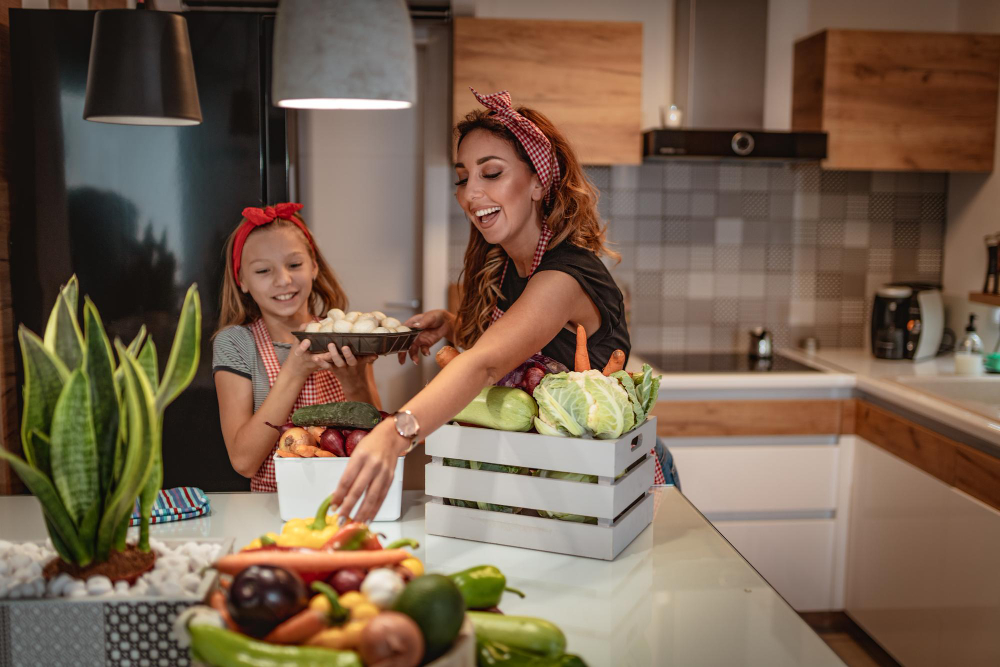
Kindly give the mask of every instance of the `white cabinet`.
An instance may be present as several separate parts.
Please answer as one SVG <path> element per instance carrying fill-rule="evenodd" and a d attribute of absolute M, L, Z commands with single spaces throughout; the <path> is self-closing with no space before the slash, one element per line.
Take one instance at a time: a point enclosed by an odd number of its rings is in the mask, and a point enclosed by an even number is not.
<path fill-rule="evenodd" d="M 798 611 L 830 610 L 843 608 L 843 573 L 853 436 L 827 436 L 665 438 L 678 468 L 683 493 L 777 591 Z"/>
<path fill-rule="evenodd" d="M 951 664 L 967 666 L 1000 665 L 1000 513 L 863 439 L 856 439 L 848 548 L 846 607 L 848 614 L 903 665 L 914 666 Z"/>

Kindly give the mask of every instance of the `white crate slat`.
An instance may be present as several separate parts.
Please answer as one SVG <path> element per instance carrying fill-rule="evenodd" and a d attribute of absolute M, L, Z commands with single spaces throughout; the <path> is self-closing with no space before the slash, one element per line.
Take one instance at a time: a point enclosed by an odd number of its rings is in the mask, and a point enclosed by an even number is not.
<path fill-rule="evenodd" d="M 314 515 L 323 499 L 334 491 L 350 460 L 348 457 L 329 457 L 289 458 L 275 457 L 274 462 L 280 517 L 285 521 Z M 395 521 L 401 516 L 404 457 L 398 457 L 394 477 L 386 496 L 373 521 Z M 350 516 L 360 506 L 364 499 L 364 494 L 351 511 Z"/>
<path fill-rule="evenodd" d="M 611 485 L 583 483 L 583 482 L 446 466 L 432 462 L 425 466 L 425 488 L 427 494 L 436 497 L 475 501 L 541 510 L 613 519 L 644 493 L 653 483 L 655 462 L 652 456 L 647 455 L 644 462 Z"/>
<path fill-rule="evenodd" d="M 593 525 L 543 518 L 457 507 L 434 502 L 426 504 L 426 532 L 430 534 L 581 556 L 609 560 L 614 559 L 653 519 L 653 495 L 647 494 L 644 499 L 630 509 L 611 526 Z"/>
<path fill-rule="evenodd" d="M 651 450 L 656 440 L 656 417 L 645 420 L 643 424 L 616 440 L 604 440 L 554 437 L 531 433 L 513 432 L 453 425 L 442 426 L 426 438 L 425 451 L 428 455 L 534 468 L 614 477 Z"/>

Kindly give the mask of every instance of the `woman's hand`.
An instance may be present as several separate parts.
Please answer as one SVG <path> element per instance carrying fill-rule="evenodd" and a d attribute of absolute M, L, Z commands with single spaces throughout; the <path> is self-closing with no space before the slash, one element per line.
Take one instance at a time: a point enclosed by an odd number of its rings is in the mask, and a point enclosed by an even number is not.
<path fill-rule="evenodd" d="M 428 356 L 430 351 L 430 347 L 443 338 L 453 336 L 453 327 L 455 316 L 446 310 L 438 309 L 416 315 L 407 320 L 404 324 L 409 327 L 423 329 L 411 345 L 408 352 L 400 352 L 398 356 L 399 364 L 404 364 L 408 353 L 415 363 L 419 363 L 419 355 Z"/>
<path fill-rule="evenodd" d="M 311 342 L 305 338 L 297 346 L 293 346 L 286 360 L 282 366 L 282 371 L 288 373 L 304 382 L 312 373 L 318 370 L 333 370 L 334 368 L 329 352 L 316 354 L 309 351 Z"/>
<path fill-rule="evenodd" d="M 331 507 L 344 508 L 339 512 L 341 524 L 347 520 L 346 512 L 350 511 L 364 493 L 364 501 L 350 520 L 367 524 L 373 520 L 387 493 L 393 478 L 398 457 L 404 453 L 410 443 L 397 433 L 391 420 L 385 419 L 364 437 L 353 452 L 336 489 L 331 496 Z"/>

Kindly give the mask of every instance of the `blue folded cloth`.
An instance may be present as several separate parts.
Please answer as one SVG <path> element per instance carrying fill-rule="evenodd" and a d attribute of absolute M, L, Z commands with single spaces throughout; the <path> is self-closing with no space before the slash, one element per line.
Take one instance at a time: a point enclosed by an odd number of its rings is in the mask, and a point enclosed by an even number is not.
<path fill-rule="evenodd" d="M 150 522 L 151 524 L 171 522 L 200 517 L 210 512 L 210 502 L 202 489 L 195 487 L 178 487 L 176 488 L 160 490 L 153 505 Z M 137 498 L 130 519 L 130 526 L 138 525 L 140 521 L 139 502 Z"/>

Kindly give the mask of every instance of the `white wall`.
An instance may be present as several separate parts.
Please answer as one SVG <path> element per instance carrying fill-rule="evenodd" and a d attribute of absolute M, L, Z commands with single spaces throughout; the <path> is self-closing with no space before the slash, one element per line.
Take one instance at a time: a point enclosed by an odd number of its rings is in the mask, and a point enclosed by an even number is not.
<path fill-rule="evenodd" d="M 671 104 L 672 82 L 674 0 L 529 0 L 453 0 L 452 5 L 456 15 L 483 18 L 504 18 L 615 21 L 634 21 L 643 23 L 642 94 L 642 106 L 641 127 L 646 128 L 660 126 L 660 107 Z M 516 104 L 516 90 L 511 92 Z"/>

